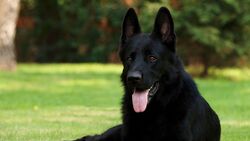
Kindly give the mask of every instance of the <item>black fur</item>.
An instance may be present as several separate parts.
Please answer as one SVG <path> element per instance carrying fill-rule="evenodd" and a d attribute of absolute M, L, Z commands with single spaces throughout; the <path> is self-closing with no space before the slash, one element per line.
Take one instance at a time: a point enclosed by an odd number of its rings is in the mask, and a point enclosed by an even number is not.
<path fill-rule="evenodd" d="M 220 125 L 219 120 L 215 112 L 211 109 L 209 105 L 200 94 L 193 80 L 184 70 L 181 62 L 175 52 L 175 37 L 173 20 L 168 9 L 162 7 L 157 14 L 153 32 L 149 34 L 142 33 L 139 24 L 136 13 L 133 9 L 129 9 L 124 19 L 122 30 L 121 42 L 119 51 L 120 59 L 122 60 L 124 68 L 121 77 L 125 93 L 122 104 L 123 123 L 106 131 L 102 135 L 87 136 L 75 141 L 220 141 Z M 132 101 L 132 94 L 135 89 L 139 91 L 148 89 L 158 81 L 159 85 L 158 90 L 152 98 L 144 112 L 136 113 L 133 108 Z"/>

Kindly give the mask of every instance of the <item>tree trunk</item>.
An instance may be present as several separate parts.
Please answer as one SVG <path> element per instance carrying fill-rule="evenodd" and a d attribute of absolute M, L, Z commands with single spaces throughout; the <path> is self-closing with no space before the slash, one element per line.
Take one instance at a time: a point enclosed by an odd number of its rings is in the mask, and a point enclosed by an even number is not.
<path fill-rule="evenodd" d="M 203 67 L 203 71 L 201 72 L 200 77 L 207 77 L 209 74 L 208 69 L 209 71 L 209 66 L 206 62 Z"/>
<path fill-rule="evenodd" d="M 18 2 L 21 0 L 0 0 L 0 70 L 15 70 L 16 66 L 16 62 L 14 48 L 14 41 L 15 35 L 16 21 L 18 16 L 19 8 L 20 3 Z"/>
<path fill-rule="evenodd" d="M 203 70 L 200 75 L 200 77 L 207 77 L 209 74 L 210 60 L 208 50 L 207 52 L 205 48 L 205 52 L 203 52 L 202 60 L 203 62 Z"/>

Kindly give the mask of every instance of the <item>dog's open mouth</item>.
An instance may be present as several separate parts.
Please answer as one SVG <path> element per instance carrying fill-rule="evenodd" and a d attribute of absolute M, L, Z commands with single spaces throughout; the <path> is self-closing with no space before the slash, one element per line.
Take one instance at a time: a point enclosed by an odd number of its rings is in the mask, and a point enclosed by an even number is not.
<path fill-rule="evenodd" d="M 132 100 L 134 111 L 137 113 L 144 112 L 146 109 L 147 105 L 150 101 L 157 91 L 159 87 L 159 82 L 155 82 L 149 89 L 141 90 L 139 90 L 135 88 L 133 93 L 132 96 Z"/>

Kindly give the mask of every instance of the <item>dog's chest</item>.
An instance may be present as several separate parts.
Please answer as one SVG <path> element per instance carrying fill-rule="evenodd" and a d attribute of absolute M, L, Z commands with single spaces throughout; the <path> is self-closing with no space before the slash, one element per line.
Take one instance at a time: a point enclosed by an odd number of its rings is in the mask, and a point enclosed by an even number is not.
<path fill-rule="evenodd" d="M 164 141 L 171 136 L 171 131 L 175 130 L 174 129 L 172 122 L 166 115 L 162 114 L 156 114 L 158 115 L 153 115 L 149 117 L 143 118 L 138 117 L 134 119 L 131 119 L 130 123 L 127 130 L 128 131 L 127 134 L 129 140 L 134 141 L 132 140 L 139 141 L 151 141 L 155 140 L 160 141 Z"/>

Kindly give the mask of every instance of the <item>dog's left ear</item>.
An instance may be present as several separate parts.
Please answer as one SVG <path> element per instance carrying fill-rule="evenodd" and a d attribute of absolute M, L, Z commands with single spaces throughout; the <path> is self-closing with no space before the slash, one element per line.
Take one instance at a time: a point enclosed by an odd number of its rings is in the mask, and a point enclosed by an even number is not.
<path fill-rule="evenodd" d="M 164 44 L 168 45 L 168 48 L 169 46 L 171 50 L 175 52 L 175 38 L 174 25 L 172 17 L 168 9 L 164 7 L 161 7 L 158 12 L 155 20 L 154 29 L 152 33 L 152 35 L 160 39 Z"/>

